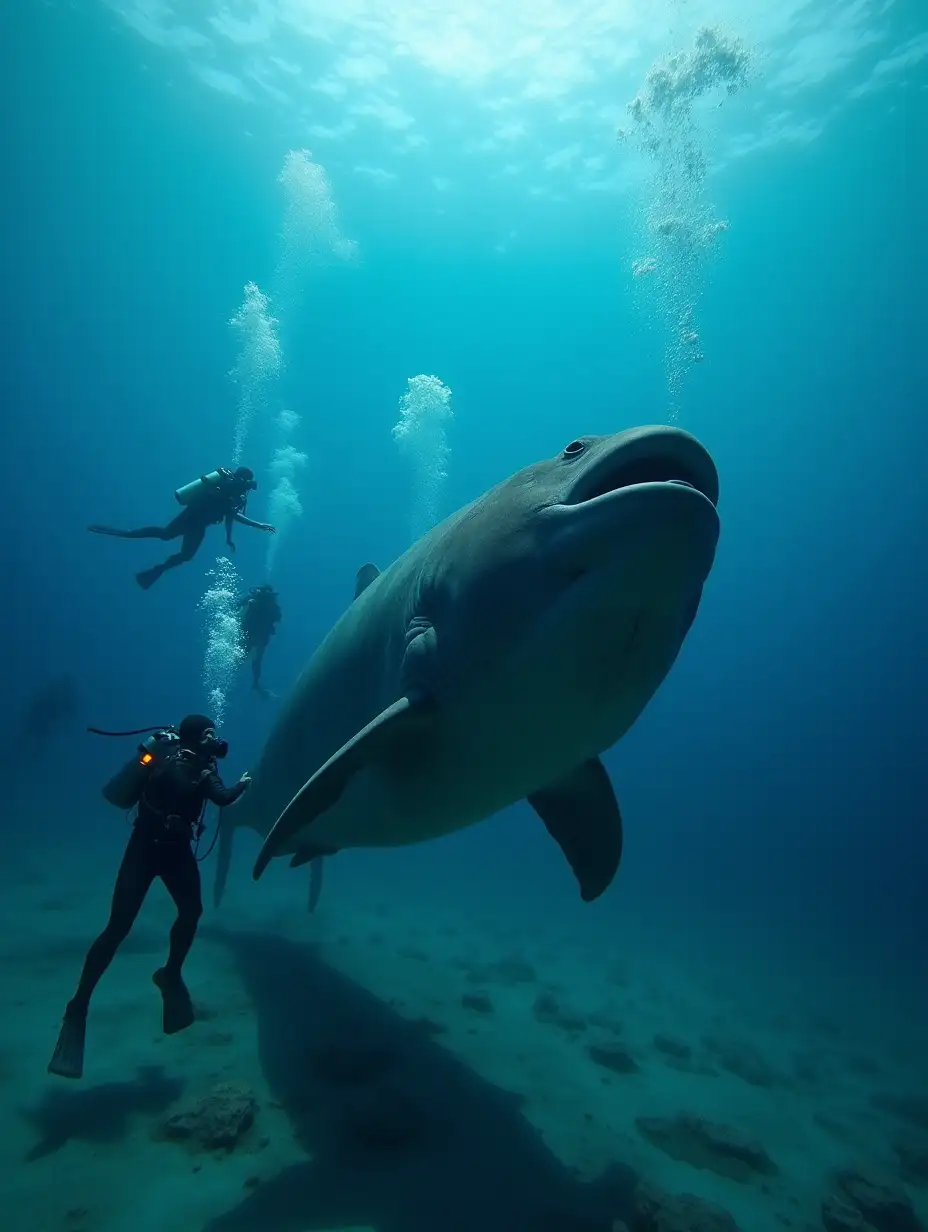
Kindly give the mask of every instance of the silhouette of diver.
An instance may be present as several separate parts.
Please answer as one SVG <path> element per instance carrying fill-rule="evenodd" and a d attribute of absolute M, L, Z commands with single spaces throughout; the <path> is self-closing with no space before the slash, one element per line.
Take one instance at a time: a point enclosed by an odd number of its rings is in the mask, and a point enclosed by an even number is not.
<path fill-rule="evenodd" d="M 261 676 L 264 654 L 282 616 L 276 593 L 271 585 L 265 584 L 251 589 L 248 594 L 238 600 L 238 606 L 241 610 L 240 620 L 246 655 L 252 657 L 253 689 L 267 696 L 267 690 L 261 685 Z"/>
<path fill-rule="evenodd" d="M 16 745 L 18 757 L 32 762 L 43 752 L 56 731 L 75 715 L 77 709 L 78 693 L 73 676 L 64 673 L 47 682 L 32 694 L 20 712 Z"/>

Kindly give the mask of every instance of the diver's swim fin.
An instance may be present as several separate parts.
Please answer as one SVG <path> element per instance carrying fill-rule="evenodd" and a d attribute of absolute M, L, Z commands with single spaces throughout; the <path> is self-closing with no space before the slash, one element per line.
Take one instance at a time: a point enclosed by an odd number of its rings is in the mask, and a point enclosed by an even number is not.
<path fill-rule="evenodd" d="M 123 530 L 98 524 L 91 524 L 87 526 L 87 530 L 92 533 L 120 537 L 129 537 L 127 532 Z"/>
<path fill-rule="evenodd" d="M 152 979 L 161 992 L 163 1003 L 163 1032 L 167 1035 L 178 1033 L 195 1023 L 195 1015 L 189 992 L 181 976 L 171 977 L 163 967 L 155 972 Z"/>
<path fill-rule="evenodd" d="M 47 1067 L 48 1073 L 70 1079 L 80 1079 L 83 1074 L 86 1026 L 86 1012 L 74 1011 L 69 1006 L 66 1011 L 53 1056 Z"/>
<path fill-rule="evenodd" d="M 144 590 L 149 589 L 160 577 L 163 571 L 160 566 L 155 566 L 147 570 L 142 571 L 136 574 L 136 580 L 139 586 Z"/>

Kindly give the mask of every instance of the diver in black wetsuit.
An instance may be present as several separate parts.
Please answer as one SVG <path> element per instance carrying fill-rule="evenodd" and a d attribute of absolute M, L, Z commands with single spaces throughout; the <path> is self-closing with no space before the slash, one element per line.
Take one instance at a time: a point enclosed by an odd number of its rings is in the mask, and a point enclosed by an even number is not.
<path fill-rule="evenodd" d="M 87 529 L 93 533 L 129 539 L 155 538 L 164 541 L 181 538 L 181 548 L 163 562 L 136 574 L 137 583 L 146 591 L 167 571 L 192 560 L 202 543 L 209 525 L 225 522 L 227 547 L 234 550 L 231 533 L 234 522 L 273 534 L 276 529 L 269 524 L 254 521 L 244 515 L 248 492 L 257 488 L 253 470 L 239 466 L 234 472 L 222 468 L 177 491 L 176 499 L 185 506 L 178 515 L 165 526 L 146 526 L 128 531 L 92 523 Z"/>
<path fill-rule="evenodd" d="M 225 787 L 217 772 L 216 757 L 225 757 L 228 745 L 217 739 L 212 719 L 196 714 L 184 718 L 174 739 L 175 749 L 150 766 L 138 803 L 138 813 L 115 883 L 109 922 L 87 954 L 77 990 L 67 1007 L 57 1045 L 48 1072 L 73 1079 L 82 1077 L 86 1018 L 93 991 L 132 927 L 154 879 L 160 877 L 177 907 L 177 917 L 170 931 L 169 955 L 165 966 L 154 973 L 153 980 L 163 997 L 163 1030 L 168 1035 L 187 1028 L 195 1020 L 192 1004 L 180 971 L 192 945 L 202 911 L 200 871 L 191 844 L 202 828 L 200 819 L 207 800 L 221 808 L 232 805 L 251 785 L 247 772 L 233 787 Z"/>
<path fill-rule="evenodd" d="M 261 682 L 261 676 L 264 654 L 282 616 L 276 593 L 271 585 L 266 584 L 251 589 L 248 594 L 239 599 L 237 605 L 241 610 L 240 620 L 246 656 L 252 656 L 253 689 L 264 695 L 268 695 Z"/>

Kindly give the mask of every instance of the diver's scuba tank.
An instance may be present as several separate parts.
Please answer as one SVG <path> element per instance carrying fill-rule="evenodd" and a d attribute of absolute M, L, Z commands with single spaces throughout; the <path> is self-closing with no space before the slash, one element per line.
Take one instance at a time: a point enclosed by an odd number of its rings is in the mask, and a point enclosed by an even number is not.
<path fill-rule="evenodd" d="M 152 764 L 179 748 L 180 738 L 176 729 L 169 727 L 157 730 L 139 745 L 135 755 L 107 782 L 102 791 L 104 798 L 111 804 L 123 811 L 133 808 L 139 801 L 146 784 Z"/>
<path fill-rule="evenodd" d="M 220 468 L 191 482 L 175 491 L 175 498 L 182 506 L 186 506 L 197 499 L 205 490 L 214 491 L 232 476 L 226 468 Z"/>

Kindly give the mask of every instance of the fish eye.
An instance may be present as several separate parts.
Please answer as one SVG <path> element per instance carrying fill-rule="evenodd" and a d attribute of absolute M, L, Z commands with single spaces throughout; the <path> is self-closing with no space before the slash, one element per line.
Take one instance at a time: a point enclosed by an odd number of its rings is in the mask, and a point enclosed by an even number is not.
<path fill-rule="evenodd" d="M 563 452 L 564 458 L 571 458 L 576 457 L 583 453 L 586 447 L 582 441 L 576 440 L 566 446 Z"/>

